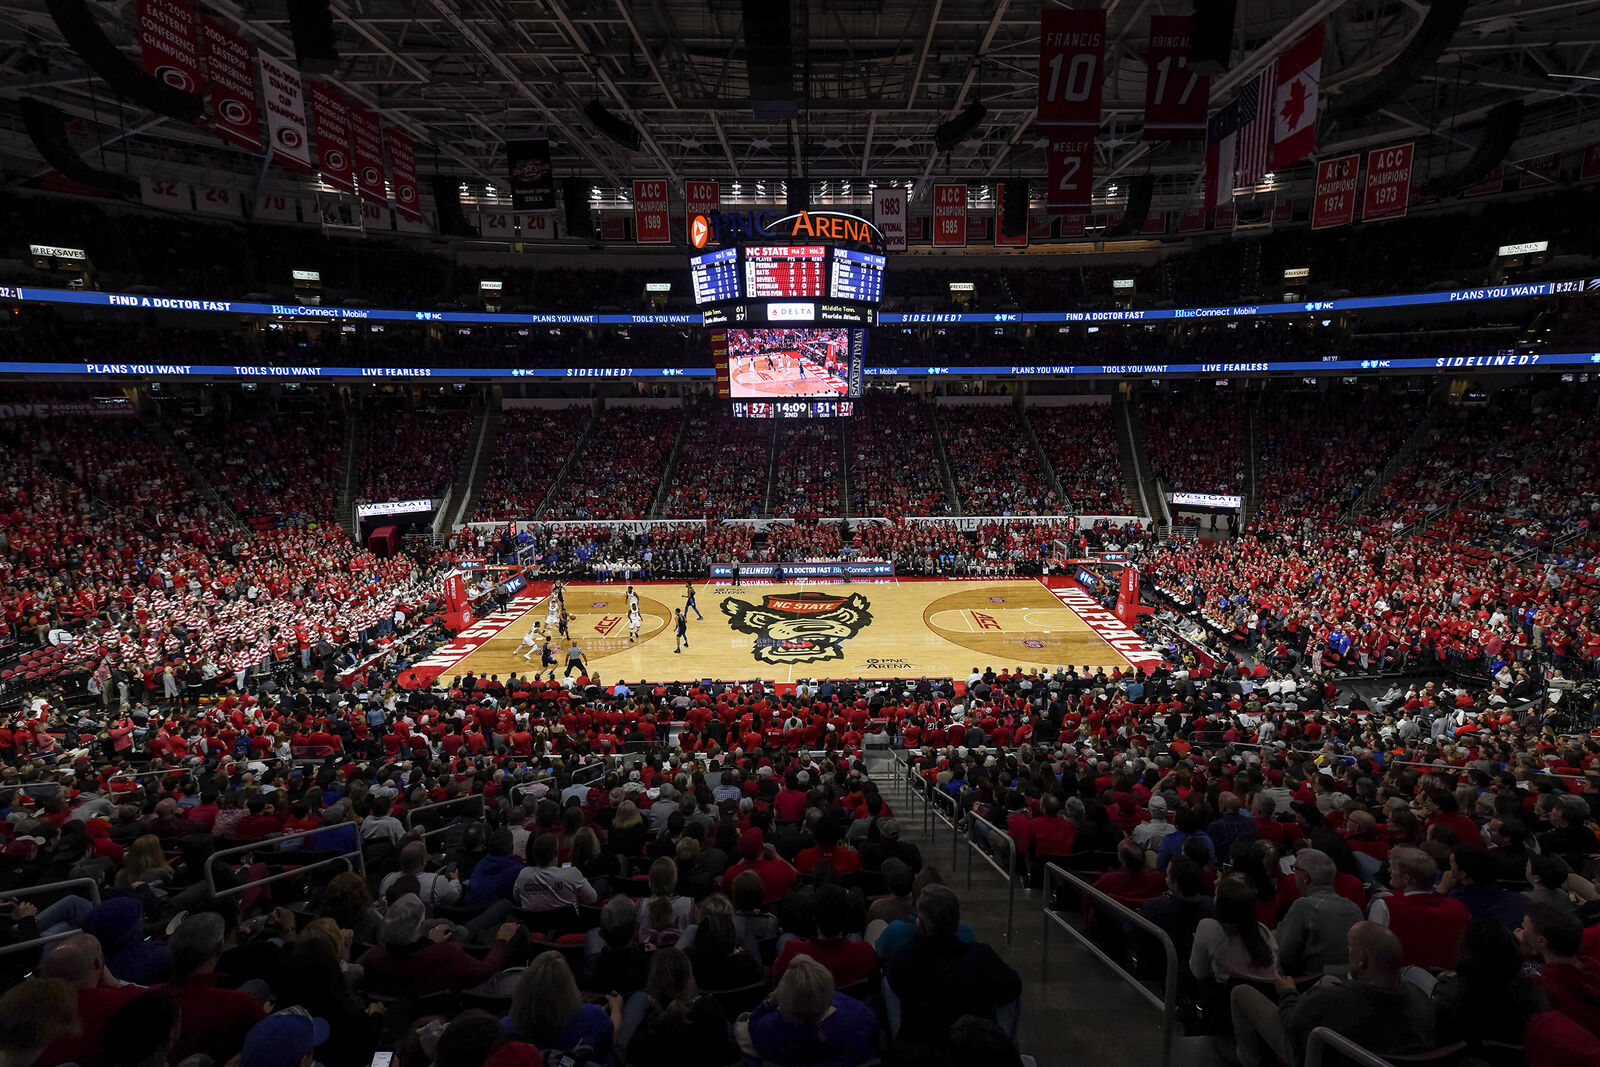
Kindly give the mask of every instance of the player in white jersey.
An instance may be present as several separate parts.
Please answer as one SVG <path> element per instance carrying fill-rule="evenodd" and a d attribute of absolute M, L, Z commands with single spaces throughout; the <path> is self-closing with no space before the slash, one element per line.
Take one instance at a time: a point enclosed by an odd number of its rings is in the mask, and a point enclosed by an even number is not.
<path fill-rule="evenodd" d="M 638 639 L 642 624 L 642 616 L 636 600 L 630 604 L 628 612 L 628 623 L 630 644 Z"/>
<path fill-rule="evenodd" d="M 553 596 L 547 601 L 547 612 L 545 620 L 545 626 L 549 631 L 554 631 L 558 628 L 561 612 L 561 606 L 559 600 Z"/>
<path fill-rule="evenodd" d="M 537 625 L 530 627 L 513 653 L 523 655 L 524 660 L 530 660 L 537 649 L 540 638 Z"/>
<path fill-rule="evenodd" d="M 639 607 L 639 596 L 630 584 L 626 591 L 626 596 L 629 607 L 631 611 L 637 611 Z"/>

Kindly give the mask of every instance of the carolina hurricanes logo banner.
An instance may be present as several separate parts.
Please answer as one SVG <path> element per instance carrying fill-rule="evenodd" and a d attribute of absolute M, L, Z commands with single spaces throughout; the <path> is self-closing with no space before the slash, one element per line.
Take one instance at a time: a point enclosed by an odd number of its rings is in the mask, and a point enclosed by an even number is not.
<path fill-rule="evenodd" d="M 265 97 L 269 137 L 273 160 L 291 168 L 305 172 L 312 170 L 304 97 L 301 77 L 297 71 L 262 52 L 258 57 Z"/>
<path fill-rule="evenodd" d="M 355 192 L 354 167 L 347 105 L 340 94 L 330 86 L 320 81 L 312 81 L 311 86 L 311 102 L 322 181 L 340 192 L 351 193 Z"/>
<path fill-rule="evenodd" d="M 263 148 L 255 78 L 255 49 L 244 39 L 210 18 L 202 18 L 201 25 L 206 47 L 206 63 L 209 80 L 210 114 L 217 134 L 224 140 L 250 152 L 258 152 Z"/>
<path fill-rule="evenodd" d="M 844 597 L 811 591 L 788 595 L 766 595 L 760 605 L 731 597 L 725 598 L 720 605 L 734 630 L 753 635 L 752 653 L 755 659 L 766 664 L 781 665 L 842 660 L 843 642 L 859 633 L 872 622 L 868 600 L 859 593 Z"/>
<path fill-rule="evenodd" d="M 364 200 L 377 205 L 388 205 L 383 158 L 380 121 L 376 112 L 350 103 L 348 110 L 351 144 L 356 178 L 360 195 Z"/>
<path fill-rule="evenodd" d="M 398 130 L 391 128 L 386 131 L 396 210 L 403 216 L 413 222 L 420 222 L 422 218 L 419 189 L 416 175 L 414 142 L 409 136 Z"/>
<path fill-rule="evenodd" d="M 201 86 L 195 11 L 191 0 L 138 0 L 137 9 L 142 66 L 145 73 L 176 89 L 199 94 Z"/>

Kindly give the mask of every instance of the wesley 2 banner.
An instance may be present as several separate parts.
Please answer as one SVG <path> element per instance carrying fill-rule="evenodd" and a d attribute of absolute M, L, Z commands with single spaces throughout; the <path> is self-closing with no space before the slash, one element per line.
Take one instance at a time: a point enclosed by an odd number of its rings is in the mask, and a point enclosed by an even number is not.
<path fill-rule="evenodd" d="M 556 208 L 554 178 L 551 166 L 549 141 L 545 138 L 507 141 L 506 150 L 514 210 L 519 211 L 552 211 Z"/>

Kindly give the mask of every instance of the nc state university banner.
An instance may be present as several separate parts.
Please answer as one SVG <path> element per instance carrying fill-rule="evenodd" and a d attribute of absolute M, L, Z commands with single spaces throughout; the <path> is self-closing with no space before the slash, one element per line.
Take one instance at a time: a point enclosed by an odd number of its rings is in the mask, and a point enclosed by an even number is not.
<path fill-rule="evenodd" d="M 396 211 L 404 218 L 414 223 L 420 223 L 422 219 L 419 188 L 417 183 L 414 142 L 408 135 L 391 127 L 386 132 Z"/>
<path fill-rule="evenodd" d="M 191 93 L 201 92 L 201 83 L 195 11 L 191 0 L 138 0 L 137 9 L 142 66 L 145 73 L 174 88 Z"/>
<path fill-rule="evenodd" d="M 297 71 L 263 52 L 258 57 L 265 97 L 269 137 L 273 160 L 297 170 L 308 172 L 312 170 L 305 106 L 301 77 Z"/>
<path fill-rule="evenodd" d="M 244 39 L 211 18 L 201 18 L 201 25 L 206 47 L 206 63 L 209 80 L 210 114 L 217 134 L 224 140 L 250 152 L 259 152 L 263 148 L 255 78 L 255 49 Z"/>
<path fill-rule="evenodd" d="M 1312 216 L 1312 230 L 1353 224 L 1359 176 L 1359 153 L 1318 161 Z"/>
<path fill-rule="evenodd" d="M 555 190 L 548 138 L 508 141 L 506 145 L 513 205 L 517 211 L 550 211 L 555 209 Z"/>
<path fill-rule="evenodd" d="M 636 243 L 666 243 L 670 241 L 670 222 L 667 184 L 665 180 L 635 180 L 633 184 L 634 204 L 634 226 Z"/>
<path fill-rule="evenodd" d="M 1004 218 L 1006 195 L 1006 183 L 1002 182 L 996 186 L 996 201 L 993 224 L 994 228 L 994 245 L 998 247 L 1011 247 L 1022 248 L 1028 246 L 1029 236 L 1029 226 L 1025 221 L 1020 233 L 1012 233 L 1004 229 Z"/>
<path fill-rule="evenodd" d="M 902 252 L 906 250 L 908 239 L 907 191 L 902 187 L 880 187 L 873 190 L 873 207 L 874 221 L 883 237 L 885 250 L 891 252 Z"/>
<path fill-rule="evenodd" d="M 706 180 L 685 180 L 685 231 L 691 245 L 702 248 L 704 240 L 696 243 L 693 221 L 696 216 L 708 216 L 716 211 L 720 201 L 720 186 L 718 182 Z"/>
<path fill-rule="evenodd" d="M 1363 221 L 1405 217 L 1410 199 L 1414 143 L 1409 143 L 1371 151 L 1368 155 L 1366 180 L 1362 216 Z"/>
<path fill-rule="evenodd" d="M 1151 19 L 1147 61 L 1144 140 L 1198 140 L 1204 137 L 1209 99 L 1210 78 L 1193 73 L 1188 66 L 1191 20 L 1188 16 L 1153 15 Z"/>
<path fill-rule="evenodd" d="M 964 184 L 934 185 L 933 222 L 933 237 L 932 242 L 935 247 L 964 247 L 967 242 L 967 208 L 968 190 Z"/>
<path fill-rule="evenodd" d="M 360 195 L 365 200 L 376 205 L 387 205 L 380 121 L 376 112 L 354 104 L 348 104 L 348 112 L 351 146 L 354 163 L 354 171 Z"/>
<path fill-rule="evenodd" d="M 1088 212 L 1091 206 L 1094 166 L 1094 129 L 1059 127 L 1050 131 L 1046 151 L 1047 179 L 1046 207 L 1051 213 Z"/>
<path fill-rule="evenodd" d="M 1037 122 L 1042 125 L 1060 124 L 1098 127 L 1100 119 L 1106 22 L 1105 10 L 1074 10 L 1051 8 L 1041 12 Z"/>
<path fill-rule="evenodd" d="M 323 181 L 340 192 L 353 193 L 355 189 L 353 156 L 350 139 L 350 129 L 347 106 L 339 93 L 330 86 L 320 81 L 312 81 L 310 92 L 318 161 Z"/>

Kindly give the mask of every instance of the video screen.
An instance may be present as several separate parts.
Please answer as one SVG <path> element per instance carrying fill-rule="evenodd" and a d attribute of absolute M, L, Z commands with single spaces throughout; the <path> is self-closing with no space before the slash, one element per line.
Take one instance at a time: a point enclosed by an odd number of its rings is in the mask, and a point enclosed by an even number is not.
<path fill-rule="evenodd" d="M 770 298 L 786 299 L 823 297 L 826 278 L 825 255 L 827 249 L 822 246 L 749 246 L 744 249 L 745 277 L 745 294 L 754 299 Z"/>
<path fill-rule="evenodd" d="M 697 305 L 736 299 L 740 296 L 737 249 L 729 248 L 703 254 L 690 259 L 695 301 Z"/>
<path fill-rule="evenodd" d="M 789 397 L 855 398 L 860 396 L 865 330 L 843 328 L 773 329 L 727 329 L 725 339 L 728 364 L 729 397 L 739 399 L 759 399 Z"/>

